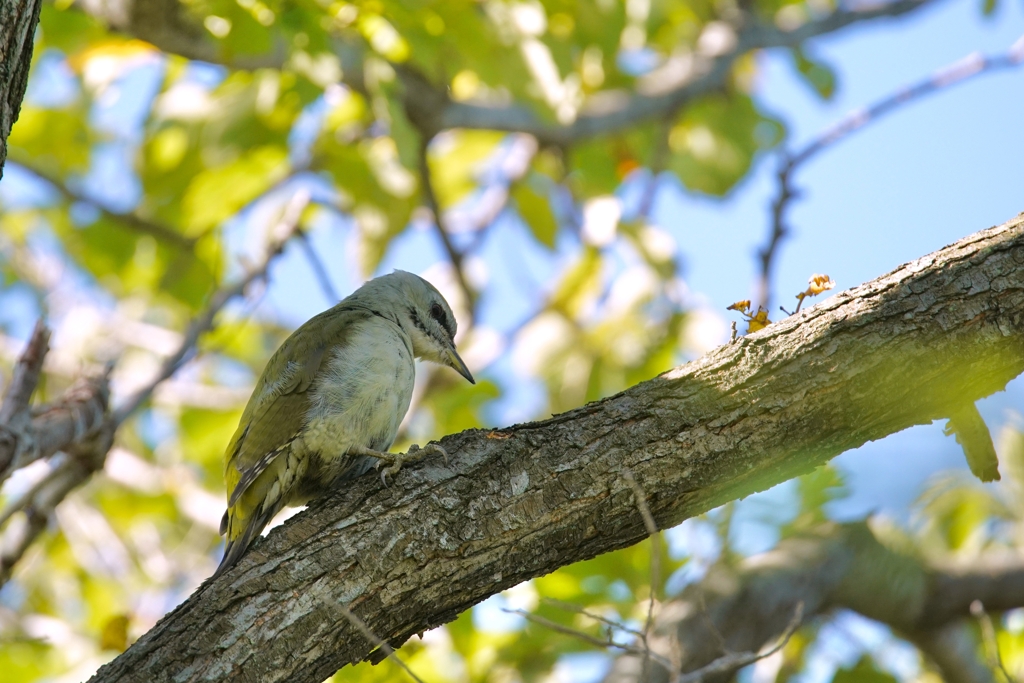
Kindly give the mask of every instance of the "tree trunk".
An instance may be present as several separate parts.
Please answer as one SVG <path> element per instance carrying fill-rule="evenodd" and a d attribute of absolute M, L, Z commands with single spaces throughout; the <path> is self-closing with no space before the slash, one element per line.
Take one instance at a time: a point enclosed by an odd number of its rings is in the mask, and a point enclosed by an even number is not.
<path fill-rule="evenodd" d="M 4 165 L 7 155 L 7 141 L 14 123 L 17 119 L 26 90 L 33 49 L 34 34 L 39 21 L 42 0 L 0 0 L 0 178 L 2 178 Z"/>
<path fill-rule="evenodd" d="M 568 564 L 636 543 L 648 535 L 630 484 L 622 475 L 628 469 L 643 490 L 654 518 L 662 528 L 808 471 L 847 450 L 912 426 L 947 417 L 955 408 L 999 390 L 1024 370 L 1024 218 L 1024 214 L 1004 225 L 983 231 L 746 337 L 622 393 L 547 420 L 492 431 L 472 430 L 442 439 L 451 463 L 432 461 L 404 469 L 389 488 L 366 476 L 275 530 L 225 575 L 205 585 L 118 658 L 101 669 L 92 681 L 322 681 L 344 665 L 367 658 L 376 647 L 345 615 L 346 608 L 360 617 L 374 634 L 397 646 L 412 635 L 442 624 L 494 593 Z"/>

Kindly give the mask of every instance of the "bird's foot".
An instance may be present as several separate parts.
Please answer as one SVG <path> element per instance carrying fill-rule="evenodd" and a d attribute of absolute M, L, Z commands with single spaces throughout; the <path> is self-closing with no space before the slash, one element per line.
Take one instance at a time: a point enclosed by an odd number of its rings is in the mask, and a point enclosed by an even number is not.
<path fill-rule="evenodd" d="M 441 455 L 448 464 L 448 456 L 445 450 L 439 445 L 435 443 L 428 443 L 423 449 L 417 444 L 412 444 L 406 453 L 395 453 L 375 451 L 371 449 L 363 448 L 352 452 L 377 458 L 375 469 L 381 470 L 382 463 L 390 465 L 381 471 L 381 481 L 386 487 L 388 474 L 393 478 L 405 464 L 417 462 L 431 455 Z"/>

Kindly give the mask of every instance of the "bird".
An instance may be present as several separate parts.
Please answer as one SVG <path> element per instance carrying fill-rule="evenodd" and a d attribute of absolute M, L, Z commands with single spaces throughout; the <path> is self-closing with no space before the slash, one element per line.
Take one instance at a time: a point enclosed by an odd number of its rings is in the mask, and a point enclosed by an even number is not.
<path fill-rule="evenodd" d="M 227 538 L 223 558 L 213 577 L 219 576 L 238 561 L 272 519 L 284 506 L 298 506 L 338 489 L 344 483 L 367 472 L 373 465 L 390 464 L 381 476 L 394 475 L 403 464 L 434 454 L 448 456 L 438 444 L 413 445 L 405 455 L 388 453 L 410 404 L 414 383 L 415 357 L 450 367 L 472 384 L 476 381 L 454 347 L 457 324 L 449 304 L 435 287 L 415 274 L 400 270 L 369 280 L 345 299 L 301 325 L 273 354 L 259 378 L 225 453 L 226 509 L 219 532 Z"/>

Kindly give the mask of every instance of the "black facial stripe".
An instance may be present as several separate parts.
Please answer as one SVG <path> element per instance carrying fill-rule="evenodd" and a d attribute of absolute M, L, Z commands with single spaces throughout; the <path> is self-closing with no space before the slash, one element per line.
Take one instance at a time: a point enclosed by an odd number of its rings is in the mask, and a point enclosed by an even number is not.
<path fill-rule="evenodd" d="M 425 334 L 429 336 L 431 335 L 425 326 L 419 318 L 414 307 L 410 307 L 408 311 L 410 318 L 416 327 L 421 330 Z"/>
<path fill-rule="evenodd" d="M 455 331 L 453 321 L 449 318 L 447 314 L 440 304 L 435 302 L 431 307 L 431 316 L 445 329 L 448 334 L 450 339 L 454 338 Z"/>

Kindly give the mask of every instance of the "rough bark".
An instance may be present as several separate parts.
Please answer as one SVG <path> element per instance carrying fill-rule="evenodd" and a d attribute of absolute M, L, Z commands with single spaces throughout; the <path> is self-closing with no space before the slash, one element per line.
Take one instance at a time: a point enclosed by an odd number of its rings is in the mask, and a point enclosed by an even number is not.
<path fill-rule="evenodd" d="M 43 0 L 0 0 L 0 178 L 2 178 L 4 165 L 7 155 L 7 141 L 14 123 L 17 119 L 26 90 L 31 61 L 35 30 L 38 23 Z"/>
<path fill-rule="evenodd" d="M 617 395 L 547 420 L 498 430 L 472 430 L 442 439 L 451 463 L 428 462 L 403 470 L 388 489 L 374 477 L 366 477 L 280 526 L 218 581 L 208 583 L 96 676 L 93 681 L 321 681 L 346 664 L 366 658 L 375 647 L 342 615 L 339 605 L 350 608 L 378 636 L 398 645 L 414 634 L 443 623 L 492 594 L 558 567 L 636 543 L 647 535 L 624 470 L 629 469 L 644 491 L 652 514 L 662 528 L 808 471 L 846 450 L 912 426 L 945 417 L 950 404 L 991 395 L 1024 370 L 1024 215 L 943 249 Z"/>
<path fill-rule="evenodd" d="M 0 514 L 0 527 L 4 532 L 0 537 L 0 588 L 9 579 L 15 565 L 48 524 L 56 507 L 69 492 L 86 481 L 103 466 L 103 460 L 113 441 L 114 425 L 106 421 L 109 390 L 107 373 L 97 377 L 79 379 L 52 404 L 31 406 L 30 401 L 38 385 L 51 333 L 40 320 L 14 369 L 0 406 L 0 485 L 15 471 L 39 459 L 50 458 L 61 451 L 62 457 L 44 477 L 18 500 L 7 505 Z"/>
<path fill-rule="evenodd" d="M 786 540 L 772 551 L 750 558 L 735 567 L 717 565 L 702 582 L 686 589 L 679 599 L 664 605 L 649 640 L 653 652 L 680 663 L 682 672 L 691 672 L 709 664 L 723 654 L 720 640 L 708 624 L 712 622 L 730 652 L 756 652 L 779 637 L 793 617 L 797 603 L 803 603 L 805 619 L 812 619 L 843 607 L 888 625 L 920 648 L 949 683 L 992 683 L 995 675 L 978 657 L 977 642 L 960 621 L 970 616 L 970 604 L 977 599 L 995 612 L 1024 606 L 1024 559 L 1017 557 L 983 557 L 966 566 L 952 567 L 931 564 L 914 555 L 882 545 L 863 522 L 844 525 L 826 525 L 810 533 Z M 656 660 L 649 660 L 645 676 L 643 660 L 631 654 L 618 658 L 604 683 L 666 683 L 673 678 Z M 731 675 L 706 679 L 708 683 L 728 680 Z"/>

